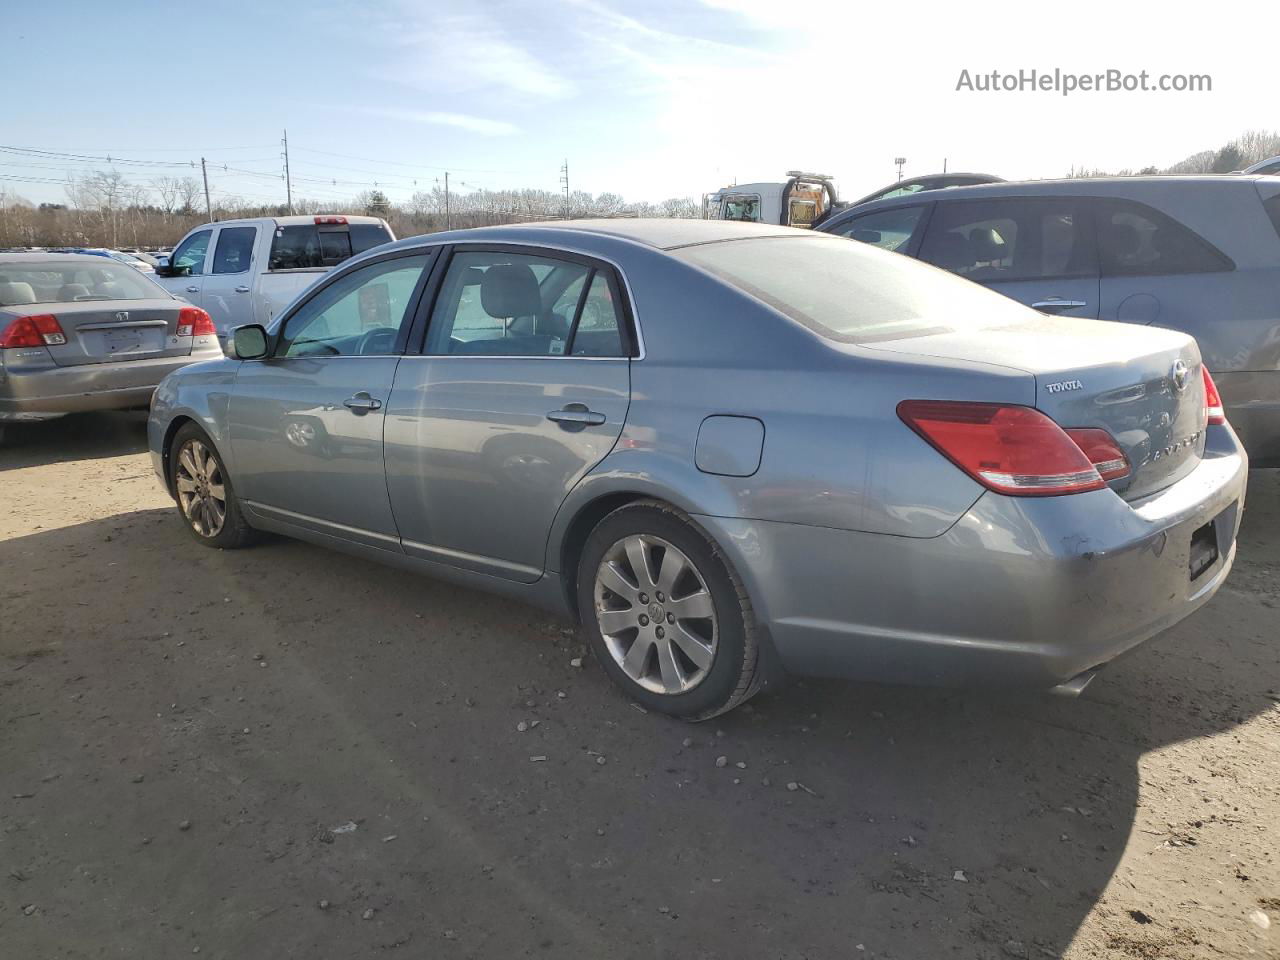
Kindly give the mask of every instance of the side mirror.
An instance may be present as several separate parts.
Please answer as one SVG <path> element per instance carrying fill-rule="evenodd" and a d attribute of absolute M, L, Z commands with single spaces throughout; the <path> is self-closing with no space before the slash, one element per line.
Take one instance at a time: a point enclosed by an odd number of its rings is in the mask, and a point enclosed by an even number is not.
<path fill-rule="evenodd" d="M 241 360 L 253 360 L 266 358 L 269 351 L 269 342 L 267 332 L 263 326 L 255 324 L 250 324 L 237 327 L 232 331 L 232 338 L 233 356 Z"/>
<path fill-rule="evenodd" d="M 158 261 L 155 266 L 155 272 L 157 276 L 164 277 L 171 277 L 174 275 L 172 266 L 171 268 L 167 261 Z"/>

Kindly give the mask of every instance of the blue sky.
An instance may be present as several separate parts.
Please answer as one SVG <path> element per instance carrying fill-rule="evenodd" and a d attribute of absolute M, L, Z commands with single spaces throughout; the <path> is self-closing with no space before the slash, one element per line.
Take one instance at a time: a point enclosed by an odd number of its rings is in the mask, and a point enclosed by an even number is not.
<path fill-rule="evenodd" d="M 296 194 L 338 200 L 376 183 L 397 200 L 428 187 L 449 168 L 453 187 L 559 187 L 559 164 L 568 158 L 572 187 L 640 199 L 693 196 L 734 180 L 775 179 L 794 167 L 833 173 L 850 197 L 894 179 L 893 157 L 907 156 L 907 174 L 966 168 L 1015 177 L 1061 175 L 1072 167 L 1165 165 L 1252 128 L 1276 126 L 1267 30 L 1243 30 L 1240 17 L 1204 16 L 1168 3 L 1157 10 L 1090 2 L 987 16 L 938 1 L 863 9 L 852 3 L 781 4 L 773 0 L 540 0 L 536 3 L 478 0 L 336 2 L 101 3 L 66 0 L 8 9 L 3 73 L 6 107 L 0 144 L 151 162 L 115 166 L 133 181 L 196 172 L 179 164 L 207 156 L 215 193 L 262 199 L 282 198 L 278 139 L 288 127 Z M 1110 68 L 1213 74 L 1214 91 L 1206 94 L 978 94 L 955 91 L 959 71 L 1031 68 L 1088 71 Z M 60 181 L 72 170 L 107 168 L 106 163 L 0 152 L 0 176 Z M 33 200 L 63 200 L 60 184 L 0 180 L 0 186 Z"/>

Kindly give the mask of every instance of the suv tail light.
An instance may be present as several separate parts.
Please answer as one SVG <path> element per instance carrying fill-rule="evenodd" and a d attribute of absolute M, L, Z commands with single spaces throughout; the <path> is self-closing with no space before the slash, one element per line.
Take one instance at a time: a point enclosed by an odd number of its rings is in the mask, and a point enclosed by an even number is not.
<path fill-rule="evenodd" d="M 1218 390 L 1207 367 L 1202 364 L 1202 375 L 1204 386 L 1207 421 L 1208 425 L 1222 425 L 1227 424 L 1221 398 Z"/>
<path fill-rule="evenodd" d="M 908 426 L 971 477 L 992 491 L 1014 496 L 1049 496 L 1103 489 L 1107 485 L 1100 467 L 1105 467 L 1111 476 L 1124 476 L 1128 471 L 1127 459 L 1104 430 L 1087 429 L 1075 431 L 1083 445 L 1050 418 L 1032 407 L 982 403 L 924 400 L 906 400 L 897 406 L 898 415 Z"/>
<path fill-rule="evenodd" d="M 195 307 L 182 307 L 179 313 L 177 329 L 177 335 L 181 337 L 195 337 L 216 335 L 216 330 L 209 314 L 201 308 Z"/>
<path fill-rule="evenodd" d="M 0 334 L 0 348 L 52 346 L 67 344 L 67 338 L 55 315 L 36 315 L 14 319 Z"/>

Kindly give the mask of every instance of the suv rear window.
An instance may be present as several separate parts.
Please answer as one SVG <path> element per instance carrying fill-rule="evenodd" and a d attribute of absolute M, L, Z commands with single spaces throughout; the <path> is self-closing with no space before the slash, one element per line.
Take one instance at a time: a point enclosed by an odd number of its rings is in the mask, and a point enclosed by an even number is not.
<path fill-rule="evenodd" d="M 355 255 L 392 240 L 390 233 L 381 223 L 357 223 L 348 225 L 329 225 L 301 224 L 276 227 L 268 265 L 268 270 L 332 267 Z"/>
<path fill-rule="evenodd" d="M 700 244 L 670 251 L 676 258 L 703 269 L 828 338 L 848 342 L 888 340 L 960 329 L 977 329 L 1025 321 L 1030 315 L 1027 308 L 1004 296 L 914 260 L 839 237 L 819 234 L 805 237 L 771 237 Z"/>

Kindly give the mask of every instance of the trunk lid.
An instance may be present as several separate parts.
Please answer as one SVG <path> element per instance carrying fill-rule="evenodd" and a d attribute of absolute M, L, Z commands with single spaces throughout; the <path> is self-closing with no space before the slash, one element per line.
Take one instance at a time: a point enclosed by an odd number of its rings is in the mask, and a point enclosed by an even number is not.
<path fill-rule="evenodd" d="M 70 366 L 190 355 L 194 338 L 177 336 L 179 312 L 185 304 L 168 298 L 142 300 L 87 300 L 22 305 L 21 311 L 28 314 L 53 314 L 67 337 L 65 344 L 46 347 L 57 366 Z"/>
<path fill-rule="evenodd" d="M 1022 323 L 940 333 L 869 345 L 872 349 L 1000 365 L 1030 373 L 1035 379 L 1035 406 L 1064 428 L 1106 428 L 1129 459 L 1130 475 L 1110 484 L 1126 500 L 1136 500 L 1166 487 L 1192 472 L 1204 454 L 1206 418 L 1200 355 L 1195 341 L 1183 332 L 1074 318 L 1034 317 Z"/>

